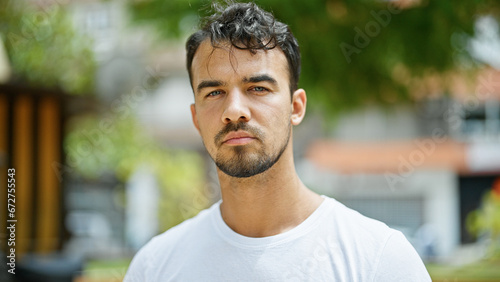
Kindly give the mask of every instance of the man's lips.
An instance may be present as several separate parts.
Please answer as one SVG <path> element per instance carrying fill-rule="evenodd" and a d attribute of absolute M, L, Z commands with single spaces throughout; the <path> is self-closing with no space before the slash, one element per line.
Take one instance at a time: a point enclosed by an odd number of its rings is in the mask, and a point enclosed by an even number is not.
<path fill-rule="evenodd" d="M 243 131 L 238 131 L 234 132 L 231 132 L 226 135 L 222 143 L 222 144 L 233 145 L 243 145 L 248 143 L 256 139 L 255 137 L 248 133 Z"/>

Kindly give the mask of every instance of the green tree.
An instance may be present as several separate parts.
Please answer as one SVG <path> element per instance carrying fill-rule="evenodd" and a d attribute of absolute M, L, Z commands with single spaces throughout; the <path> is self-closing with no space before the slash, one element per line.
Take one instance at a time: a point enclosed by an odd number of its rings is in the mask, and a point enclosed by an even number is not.
<path fill-rule="evenodd" d="M 492 190 L 487 192 L 483 197 L 480 208 L 469 213 L 466 219 L 466 226 L 469 232 L 475 236 L 478 237 L 482 236 L 488 239 L 488 247 L 489 245 L 487 256 L 492 259 L 500 259 L 500 180 L 497 180 Z"/>
<path fill-rule="evenodd" d="M 71 94 L 76 94 L 93 92 L 93 88 L 95 72 L 95 65 L 90 47 L 90 40 L 84 36 L 75 32 L 65 8 L 60 0 L 43 1 L 5 0 L 0 0 L 0 34 L 6 47 L 13 73 L 12 82 L 17 83 L 27 83 L 33 86 L 51 88 L 59 88 Z"/>
<path fill-rule="evenodd" d="M 107 172 L 111 172 L 123 183 L 128 181 L 132 173 L 144 165 L 155 175 L 161 195 L 159 210 L 160 230 L 165 230 L 195 215 L 209 204 L 210 199 L 206 193 L 204 183 L 203 161 L 197 152 L 169 149 L 152 137 L 137 120 L 135 116 L 121 116 L 111 115 L 98 117 L 89 115 L 73 119 L 70 125 L 71 129 L 66 136 L 64 146 L 68 156 L 67 170 L 82 176 L 86 179 L 97 179 Z M 105 129 L 99 126 L 105 119 L 108 123 Z"/>
<path fill-rule="evenodd" d="M 458 60 L 463 65 L 476 65 L 465 48 L 467 39 L 474 35 L 474 22 L 480 15 L 491 15 L 498 19 L 500 14 L 500 2 L 485 0 L 465 1 L 442 0 L 438 1 L 421 0 L 411 1 L 295 0 L 256 0 L 255 2 L 265 9 L 273 12 L 276 17 L 290 26 L 300 44 L 303 59 L 300 86 L 307 90 L 313 107 L 319 107 L 331 113 L 337 113 L 367 104 L 377 104 L 388 105 L 397 102 L 408 102 L 413 100 L 412 91 L 416 83 L 410 83 L 410 78 L 417 78 L 432 74 L 442 74 L 459 69 Z M 199 15 L 203 16 L 210 13 L 210 2 L 205 0 L 146 0 L 130 2 L 130 8 L 135 24 L 153 24 L 165 39 L 183 38 L 195 28 Z"/>

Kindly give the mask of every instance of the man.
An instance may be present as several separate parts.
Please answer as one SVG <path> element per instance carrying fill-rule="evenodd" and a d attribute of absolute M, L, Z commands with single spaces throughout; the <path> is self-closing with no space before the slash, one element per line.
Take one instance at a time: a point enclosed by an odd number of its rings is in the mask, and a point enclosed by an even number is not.
<path fill-rule="evenodd" d="M 275 20 L 273 16 L 251 3 L 247 4 L 236 3 L 218 11 L 206 21 L 201 30 L 193 34 L 187 41 L 187 67 L 196 102 L 191 106 L 192 118 L 208 152 L 216 164 L 221 188 L 222 200 L 192 218 L 154 238 L 135 255 L 124 281 L 430 281 L 430 277 L 418 255 L 401 233 L 389 228 L 383 223 L 365 217 L 330 198 L 318 195 L 307 188 L 297 176 L 294 166 L 292 147 L 293 126 L 300 124 L 305 114 L 306 104 L 306 92 L 297 88 L 300 69 L 300 57 L 298 43 L 286 25 Z"/>

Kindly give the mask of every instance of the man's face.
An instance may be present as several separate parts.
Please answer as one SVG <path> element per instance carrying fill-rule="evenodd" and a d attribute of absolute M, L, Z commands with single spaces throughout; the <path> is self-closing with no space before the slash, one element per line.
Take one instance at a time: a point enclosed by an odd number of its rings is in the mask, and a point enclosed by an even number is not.
<path fill-rule="evenodd" d="M 213 48 L 207 39 L 199 47 L 194 57 L 192 65 L 192 82 L 195 95 L 195 104 L 191 106 L 194 124 L 199 131 L 208 152 L 220 170 L 233 177 L 249 177 L 265 171 L 277 162 L 289 143 L 291 130 L 292 103 L 290 98 L 289 79 L 286 57 L 280 49 L 276 48 L 266 51 L 260 50 L 253 54 L 248 51 L 235 48 L 229 51 L 230 46 L 224 45 L 219 48 Z"/>

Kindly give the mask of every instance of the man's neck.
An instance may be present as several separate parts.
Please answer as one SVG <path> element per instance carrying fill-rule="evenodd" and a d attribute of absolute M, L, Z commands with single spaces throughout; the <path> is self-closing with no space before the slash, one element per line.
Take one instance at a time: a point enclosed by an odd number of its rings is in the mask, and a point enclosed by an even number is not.
<path fill-rule="evenodd" d="M 263 237 L 275 235 L 288 231 L 301 223 L 319 206 L 323 199 L 318 195 L 307 188 L 300 180 L 296 174 L 291 153 L 284 153 L 280 160 L 270 169 L 258 175 L 247 178 L 236 178 L 230 177 L 218 170 L 223 202 L 220 207 L 223 219 L 229 227 L 239 234 L 250 237 Z"/>

